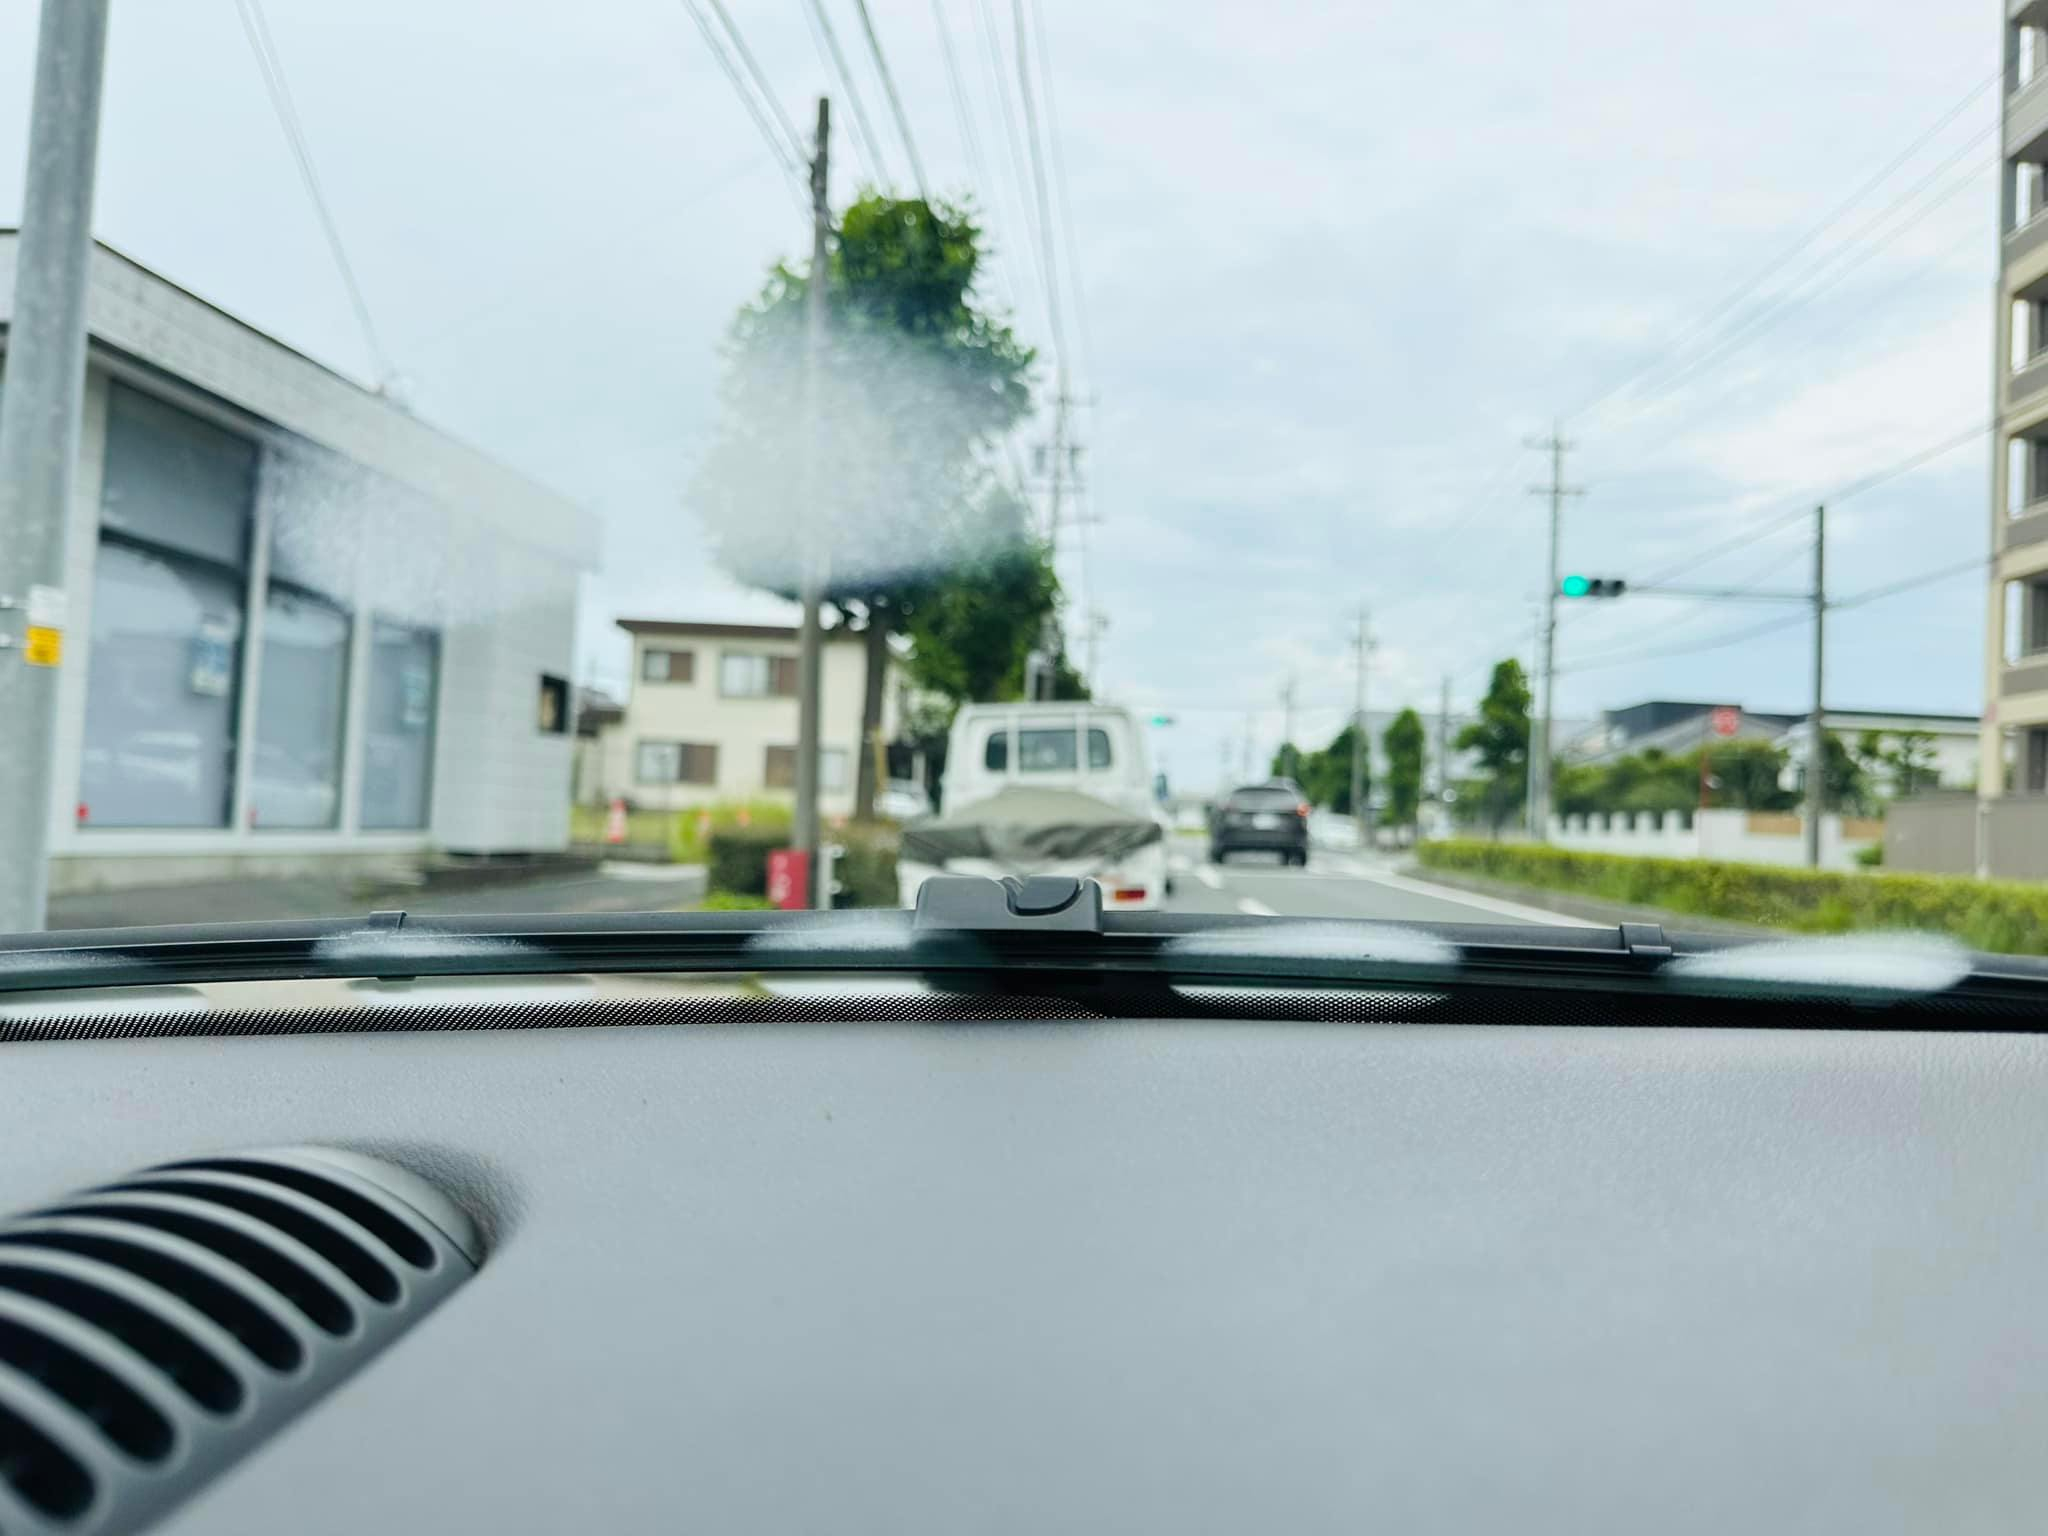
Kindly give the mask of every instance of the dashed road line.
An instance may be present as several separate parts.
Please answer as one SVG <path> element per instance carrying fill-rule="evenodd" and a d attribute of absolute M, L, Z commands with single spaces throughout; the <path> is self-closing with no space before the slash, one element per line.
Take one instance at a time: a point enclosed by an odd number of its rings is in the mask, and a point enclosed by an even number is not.
<path fill-rule="evenodd" d="M 1197 879 L 1211 890 L 1219 890 L 1223 888 L 1223 879 L 1219 872 L 1212 866 L 1204 864 L 1195 866 L 1194 873 Z"/>
<path fill-rule="evenodd" d="M 1237 907 L 1240 912 L 1247 915 L 1265 917 L 1275 917 L 1280 915 L 1276 909 L 1255 898 L 1245 897 L 1238 900 Z"/>

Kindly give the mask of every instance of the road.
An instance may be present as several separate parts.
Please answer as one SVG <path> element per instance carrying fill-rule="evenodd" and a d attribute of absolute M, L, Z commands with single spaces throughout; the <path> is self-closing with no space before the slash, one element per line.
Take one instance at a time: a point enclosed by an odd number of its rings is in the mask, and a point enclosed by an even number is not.
<path fill-rule="evenodd" d="M 1241 854 L 1222 866 L 1207 863 L 1204 839 L 1179 836 L 1169 849 L 1169 866 L 1175 886 L 1165 910 L 1177 912 L 1476 923 L 1522 922 L 1585 927 L 1579 920 L 1498 899 L 1435 886 L 1398 874 L 1395 859 L 1322 848 L 1313 849 L 1306 869 L 1282 866 L 1275 855 Z"/>

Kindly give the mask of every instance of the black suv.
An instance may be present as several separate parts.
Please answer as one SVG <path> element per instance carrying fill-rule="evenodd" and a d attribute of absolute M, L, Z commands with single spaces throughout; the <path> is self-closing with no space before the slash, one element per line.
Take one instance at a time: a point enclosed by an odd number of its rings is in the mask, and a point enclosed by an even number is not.
<path fill-rule="evenodd" d="M 1255 850 L 1279 852 L 1283 863 L 1305 865 L 1308 861 L 1310 807 L 1300 787 L 1287 779 L 1234 789 L 1216 808 L 1211 819 L 1209 855 L 1211 862 L 1222 863 L 1232 853 Z"/>

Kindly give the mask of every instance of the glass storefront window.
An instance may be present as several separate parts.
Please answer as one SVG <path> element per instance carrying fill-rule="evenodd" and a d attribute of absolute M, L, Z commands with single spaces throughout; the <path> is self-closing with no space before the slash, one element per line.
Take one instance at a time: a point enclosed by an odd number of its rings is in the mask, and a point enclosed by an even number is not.
<path fill-rule="evenodd" d="M 243 580 L 186 557 L 114 539 L 103 539 L 97 556 L 91 614 L 91 650 L 78 815 L 87 827 L 218 828 L 228 823 L 243 618 Z"/>
<path fill-rule="evenodd" d="M 338 823 L 348 667 L 349 619 L 337 606 L 318 598 L 273 584 L 266 602 L 261 645 L 254 752 L 247 798 L 250 825 L 260 829 L 326 829 Z"/>
<path fill-rule="evenodd" d="M 365 830 L 413 830 L 427 826 L 437 700 L 438 642 L 434 633 L 377 620 L 373 622 L 364 714 L 363 773 L 360 824 Z"/>

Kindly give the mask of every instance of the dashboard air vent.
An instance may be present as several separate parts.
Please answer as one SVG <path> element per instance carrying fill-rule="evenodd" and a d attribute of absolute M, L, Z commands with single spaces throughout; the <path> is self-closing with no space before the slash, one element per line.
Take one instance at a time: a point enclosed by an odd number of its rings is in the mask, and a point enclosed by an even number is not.
<path fill-rule="evenodd" d="M 0 1536 L 90 1536 L 138 1530 L 187 1496 L 360 1366 L 469 1276 L 482 1257 L 476 1226 L 445 1194 L 416 1176 L 378 1160 L 330 1149 L 298 1148 L 169 1163 L 0 1224 Z"/>

